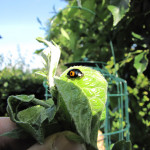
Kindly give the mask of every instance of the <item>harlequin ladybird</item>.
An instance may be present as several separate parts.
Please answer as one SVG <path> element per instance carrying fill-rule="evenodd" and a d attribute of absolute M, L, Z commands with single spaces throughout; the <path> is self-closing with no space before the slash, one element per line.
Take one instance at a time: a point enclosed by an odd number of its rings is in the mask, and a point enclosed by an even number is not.
<path fill-rule="evenodd" d="M 69 78 L 73 78 L 82 77 L 84 74 L 78 69 L 71 69 L 67 74 L 67 75 Z"/>

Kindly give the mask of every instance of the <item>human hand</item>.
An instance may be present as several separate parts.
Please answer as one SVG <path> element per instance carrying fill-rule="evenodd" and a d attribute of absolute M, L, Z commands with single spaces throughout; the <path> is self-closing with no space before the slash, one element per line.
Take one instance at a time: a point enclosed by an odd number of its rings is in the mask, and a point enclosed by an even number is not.
<path fill-rule="evenodd" d="M 0 136 L 0 150 L 25 150 L 29 147 L 34 143 L 35 143 L 35 141 L 31 141 L 31 139 L 29 140 L 16 139 L 5 136 Z M 13 130 L 17 128 L 16 124 L 15 123 L 11 121 L 9 117 L 0 117 L 0 135 L 8 132 Z"/>
<path fill-rule="evenodd" d="M 64 135 L 60 134 L 61 133 L 57 133 L 52 135 L 48 137 L 47 137 L 42 145 L 34 142 L 34 141 L 29 140 L 13 139 L 9 137 L 0 136 L 0 150 L 6 149 L 13 150 L 48 150 L 56 150 L 54 149 L 61 150 L 85 150 L 85 146 L 82 144 L 77 143 L 67 140 Z M 9 117 L 0 117 L 0 134 L 2 134 L 17 128 L 15 123 L 12 122 Z"/>

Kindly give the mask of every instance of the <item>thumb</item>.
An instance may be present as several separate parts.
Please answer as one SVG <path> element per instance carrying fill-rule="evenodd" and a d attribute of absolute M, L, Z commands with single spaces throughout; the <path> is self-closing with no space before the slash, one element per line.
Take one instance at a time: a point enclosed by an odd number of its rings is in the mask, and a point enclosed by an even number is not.
<path fill-rule="evenodd" d="M 50 136 L 45 139 L 44 144 L 40 145 L 41 144 L 36 144 L 29 148 L 28 150 L 57 150 L 55 149 L 60 150 L 86 150 L 85 146 L 86 145 L 82 144 L 72 141 L 68 140 L 65 135 L 65 132 L 67 131 L 56 133 Z"/>

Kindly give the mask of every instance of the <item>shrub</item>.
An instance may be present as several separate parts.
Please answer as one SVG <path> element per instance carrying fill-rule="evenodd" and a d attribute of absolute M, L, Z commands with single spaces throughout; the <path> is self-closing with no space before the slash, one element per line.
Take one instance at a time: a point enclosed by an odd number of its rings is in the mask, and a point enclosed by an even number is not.
<path fill-rule="evenodd" d="M 44 99 L 44 94 L 45 90 L 43 86 L 43 78 L 36 75 L 32 72 L 28 71 L 24 71 L 21 69 L 17 69 L 13 67 L 11 68 L 6 67 L 1 71 L 0 72 L 0 108 L 0 116 L 2 116 L 6 115 L 7 98 L 11 95 L 25 94 L 29 95 L 30 94 L 34 94 L 36 98 L 40 99 Z"/>

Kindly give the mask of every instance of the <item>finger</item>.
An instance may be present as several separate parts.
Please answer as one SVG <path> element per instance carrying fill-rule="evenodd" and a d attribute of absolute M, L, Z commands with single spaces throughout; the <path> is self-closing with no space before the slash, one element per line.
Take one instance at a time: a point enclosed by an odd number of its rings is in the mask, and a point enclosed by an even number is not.
<path fill-rule="evenodd" d="M 10 131 L 16 128 L 16 124 L 11 121 L 9 117 L 0 117 L 0 134 L 2 134 L 6 132 Z"/>
<path fill-rule="evenodd" d="M 16 128 L 16 124 L 11 121 L 9 117 L 0 117 L 0 135 L 4 133 L 8 132 Z M 7 142 L 9 142 L 13 140 L 12 138 L 4 136 L 0 136 L 0 145 L 5 144 Z"/>
<path fill-rule="evenodd" d="M 44 144 L 39 144 L 37 143 L 33 145 L 29 148 L 26 150 L 50 150 L 48 149 L 47 148 Z"/>
<path fill-rule="evenodd" d="M 15 139 L 5 136 L 0 136 L 0 150 L 3 149 L 19 150 L 22 149 L 20 150 L 25 150 L 33 144 L 33 141 L 28 140 L 27 138 L 27 140 Z M 11 121 L 9 117 L 0 117 L 0 134 L 2 134 L 13 130 L 17 128 L 16 124 L 15 123 Z"/>
<path fill-rule="evenodd" d="M 61 134 L 62 135 L 57 136 L 57 137 L 54 142 L 52 146 L 53 149 L 51 150 L 57 150 L 55 149 L 60 150 L 86 150 L 85 146 L 84 145 L 84 144 L 77 143 L 72 141 L 69 141 L 65 136 Z"/>
<path fill-rule="evenodd" d="M 31 147 L 28 149 L 26 150 L 57 150 L 55 149 L 60 150 L 86 150 L 85 146 L 82 144 L 81 144 L 74 142 L 68 140 L 63 134 L 59 133 L 56 133 L 50 136 L 45 139 L 44 144 L 40 145 L 41 144 L 36 144 Z"/>

